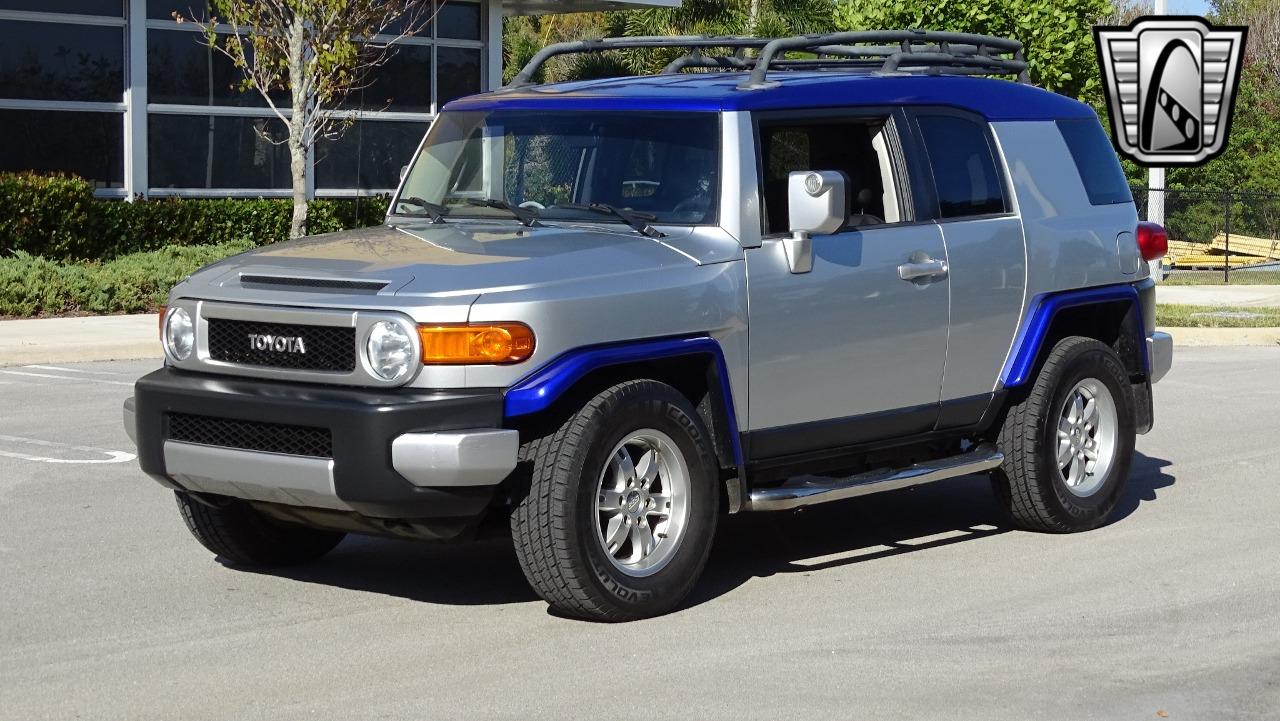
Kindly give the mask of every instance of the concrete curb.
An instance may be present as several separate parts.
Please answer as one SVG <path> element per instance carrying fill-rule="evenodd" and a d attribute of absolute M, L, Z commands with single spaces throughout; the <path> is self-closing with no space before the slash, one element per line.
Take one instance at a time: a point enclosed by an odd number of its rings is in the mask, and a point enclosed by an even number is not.
<path fill-rule="evenodd" d="M 163 358 L 163 353 L 158 339 L 157 316 L 149 314 L 144 315 L 65 318 L 0 321 L 0 366 L 48 363 L 64 363 Z M 1280 328 L 1161 328 L 1172 335 L 1176 346 L 1280 346 Z"/>
<path fill-rule="evenodd" d="M 1173 337 L 1175 346 L 1188 347 L 1221 346 L 1280 346 L 1280 328 L 1167 328 L 1159 328 Z"/>
<path fill-rule="evenodd" d="M 83 317 L 0 321 L 0 366 L 48 363 L 63 363 L 160 358 L 164 355 L 158 339 L 157 316 L 153 314 L 140 315 Z"/>

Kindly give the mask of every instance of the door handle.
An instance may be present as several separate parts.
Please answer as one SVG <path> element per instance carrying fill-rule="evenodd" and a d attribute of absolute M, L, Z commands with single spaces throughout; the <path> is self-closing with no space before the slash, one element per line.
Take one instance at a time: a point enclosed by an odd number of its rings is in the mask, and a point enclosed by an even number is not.
<path fill-rule="evenodd" d="M 911 259 L 898 267 L 899 277 L 903 280 L 912 281 L 924 278 L 934 278 L 945 277 L 949 271 L 946 261 L 933 259 L 922 253 L 917 253 L 912 255 Z"/>

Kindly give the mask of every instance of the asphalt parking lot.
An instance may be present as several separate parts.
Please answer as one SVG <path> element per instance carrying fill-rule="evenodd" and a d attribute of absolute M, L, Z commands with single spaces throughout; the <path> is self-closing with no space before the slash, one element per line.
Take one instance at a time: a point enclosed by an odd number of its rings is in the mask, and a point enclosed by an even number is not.
<path fill-rule="evenodd" d="M 1280 348 L 1179 348 L 1172 374 L 1156 388 L 1157 429 L 1142 439 L 1130 490 L 1117 523 L 1087 535 L 1054 537 L 1007 530 L 981 477 L 827 506 L 796 516 L 737 517 L 727 520 L 703 582 L 688 607 L 666 618 L 625 625 L 588 624 L 552 616 L 526 587 L 508 544 L 443 547 L 352 537 L 320 563 L 281 573 L 252 573 L 222 566 L 187 535 L 169 494 L 138 472 L 118 412 L 133 380 L 157 362 L 0 368 L 0 719 L 667 719 L 1274 719 L 1280 710 Z"/>

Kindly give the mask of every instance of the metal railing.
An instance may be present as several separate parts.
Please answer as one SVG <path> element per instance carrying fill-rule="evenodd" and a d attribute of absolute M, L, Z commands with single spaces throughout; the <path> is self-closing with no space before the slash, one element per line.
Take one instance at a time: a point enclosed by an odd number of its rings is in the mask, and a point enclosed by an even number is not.
<path fill-rule="evenodd" d="M 1208 189 L 1169 189 L 1158 191 L 1136 186 L 1133 191 L 1140 218 L 1149 220 L 1149 210 L 1160 201 L 1156 193 L 1163 195 L 1164 217 L 1163 223 L 1169 234 L 1170 252 L 1166 262 L 1168 277 L 1178 282 L 1228 283 L 1237 282 L 1280 284 L 1280 194 Z"/>

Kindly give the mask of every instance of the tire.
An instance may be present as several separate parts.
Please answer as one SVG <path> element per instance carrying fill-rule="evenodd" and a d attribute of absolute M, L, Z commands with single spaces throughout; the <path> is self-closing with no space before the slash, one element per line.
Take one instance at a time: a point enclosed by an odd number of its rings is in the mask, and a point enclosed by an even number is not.
<path fill-rule="evenodd" d="M 1006 458 L 993 475 L 993 487 L 1014 523 L 1023 529 L 1055 533 L 1088 531 L 1106 523 L 1124 493 L 1134 451 L 1135 433 L 1132 393 L 1125 367 L 1113 348 L 1090 338 L 1070 337 L 1057 343 L 1048 355 L 1026 396 L 1009 407 L 997 441 Z M 1062 468 L 1060 452 L 1067 456 L 1067 468 Z M 1086 399 L 1093 400 L 1091 417 Z M 1072 419 L 1085 418 L 1083 425 Z"/>
<path fill-rule="evenodd" d="M 675 608 L 691 591 L 706 564 L 718 516 L 718 467 L 709 434 L 692 405 L 672 387 L 649 379 L 623 382 L 598 394 L 554 429 L 522 445 L 521 458 L 530 468 L 530 490 L 513 511 L 511 522 L 515 548 L 523 572 L 534 590 L 560 614 L 590 620 L 616 622 L 658 616 Z"/>
<path fill-rule="evenodd" d="M 294 565 L 316 560 L 331 551 L 345 537 L 345 533 L 320 530 L 278 523 L 263 516 L 244 501 L 232 499 L 225 506 L 214 507 L 201 502 L 184 492 L 176 492 L 177 503 L 189 531 L 205 548 L 234 565 L 258 567 L 276 567 Z"/>

